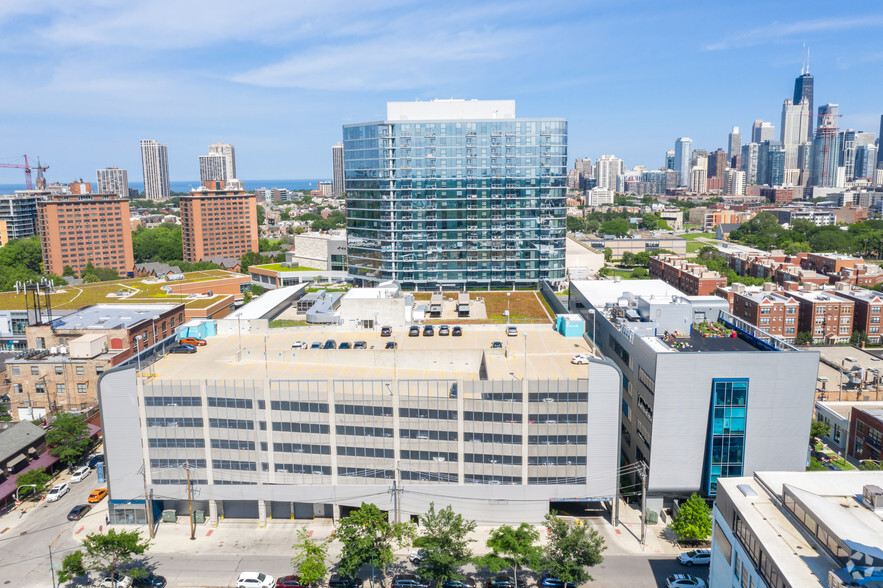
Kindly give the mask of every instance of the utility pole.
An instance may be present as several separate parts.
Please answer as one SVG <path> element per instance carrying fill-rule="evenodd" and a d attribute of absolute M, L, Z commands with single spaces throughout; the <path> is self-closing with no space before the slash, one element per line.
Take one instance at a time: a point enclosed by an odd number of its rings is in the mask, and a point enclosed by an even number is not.
<path fill-rule="evenodd" d="M 394 511 L 394 519 L 395 523 L 399 523 L 399 513 L 398 496 L 397 481 L 393 479 L 393 489 Z"/>
<path fill-rule="evenodd" d="M 146 464 L 142 464 L 142 475 L 144 486 L 145 503 L 146 513 L 146 518 L 148 526 L 150 539 L 154 539 L 155 535 L 152 504 L 152 501 L 149 494 L 146 479 Z M 188 478 L 189 476 L 189 468 L 188 470 Z"/>
<path fill-rule="evenodd" d="M 193 512 L 192 498 L 191 485 L 190 470 L 189 463 L 185 462 L 184 467 L 187 473 L 187 491 L 189 510 L 190 526 L 191 532 L 190 536 L 190 540 L 195 540 L 195 530 Z"/>
<path fill-rule="evenodd" d="M 54 572 L 54 568 L 52 556 L 52 543 L 49 546 L 49 556 L 50 568 L 51 576 L 52 588 L 56 588 L 55 576 Z"/>
<path fill-rule="evenodd" d="M 641 542 L 642 550 L 644 549 L 646 542 L 646 511 L 647 513 L 646 496 L 647 486 L 649 474 L 646 462 L 642 461 L 641 466 L 642 494 L 642 505 L 641 520 L 642 524 L 641 533 Z"/>

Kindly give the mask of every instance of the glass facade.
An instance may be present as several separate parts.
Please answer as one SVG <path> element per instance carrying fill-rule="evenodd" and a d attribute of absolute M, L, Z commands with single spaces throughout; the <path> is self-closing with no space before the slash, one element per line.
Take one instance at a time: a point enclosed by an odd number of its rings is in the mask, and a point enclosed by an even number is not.
<path fill-rule="evenodd" d="M 748 379 L 729 379 L 723 380 L 715 379 L 713 382 L 710 424 L 708 474 L 706 491 L 709 496 L 715 496 L 718 477 L 742 476 L 743 467 L 748 387 Z"/>
<path fill-rule="evenodd" d="M 367 285 L 395 279 L 406 289 L 513 286 L 534 287 L 541 279 L 557 280 L 565 278 L 565 183 L 567 168 L 567 122 L 563 119 L 509 119 L 487 120 L 389 121 L 343 126 L 344 137 L 349 270 L 358 283 Z"/>

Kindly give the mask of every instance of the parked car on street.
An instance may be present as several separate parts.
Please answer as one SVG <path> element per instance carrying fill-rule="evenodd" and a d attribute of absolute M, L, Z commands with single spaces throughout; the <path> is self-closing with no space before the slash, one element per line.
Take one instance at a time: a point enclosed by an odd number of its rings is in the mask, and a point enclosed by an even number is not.
<path fill-rule="evenodd" d="M 695 565 L 709 565 L 710 563 L 711 553 L 709 549 L 699 549 L 681 553 L 678 557 L 678 562 L 688 567 Z"/>
<path fill-rule="evenodd" d="M 273 588 L 275 583 L 274 577 L 260 572 L 242 572 L 237 580 L 236 588 Z"/>
<path fill-rule="evenodd" d="M 516 583 L 509 575 L 497 575 L 487 581 L 486 588 L 516 588 Z M 517 585 L 517 588 L 525 588 L 525 583 L 523 578 L 519 578 Z"/>
<path fill-rule="evenodd" d="M 207 345 L 207 341 L 204 339 L 192 337 L 187 337 L 180 340 L 179 343 L 188 345 L 197 346 L 203 346 Z"/>
<path fill-rule="evenodd" d="M 574 584 L 569 582 L 565 583 L 564 581 L 554 577 L 548 573 L 543 573 L 539 585 L 545 588 L 576 588 Z"/>
<path fill-rule="evenodd" d="M 477 585 L 474 579 L 468 577 L 462 580 L 450 580 L 442 584 L 442 588 L 476 588 Z"/>
<path fill-rule="evenodd" d="M 295 575 L 290 575 L 281 577 L 276 580 L 275 588 L 301 588 L 299 576 Z"/>
<path fill-rule="evenodd" d="M 299 340 L 292 344 L 291 349 L 296 350 L 308 349 L 308 344 L 304 341 Z"/>
<path fill-rule="evenodd" d="M 828 464 L 831 460 L 830 456 L 823 452 L 817 450 L 813 450 L 811 454 L 816 459 L 823 464 Z"/>
<path fill-rule="evenodd" d="M 133 580 L 131 577 L 123 575 L 124 576 L 104 576 L 99 585 L 102 588 L 131 588 L 133 585 Z"/>
<path fill-rule="evenodd" d="M 88 498 L 88 502 L 93 503 L 98 503 L 107 495 L 108 491 L 106 488 L 100 488 L 93 490 L 90 494 Z"/>
<path fill-rule="evenodd" d="M 358 577 L 354 578 L 349 576 L 335 574 L 331 576 L 328 582 L 329 588 L 363 588 L 364 580 Z"/>
<path fill-rule="evenodd" d="M 103 454 L 98 454 L 100 455 L 95 455 L 90 458 L 87 464 L 89 468 L 96 468 L 99 463 L 104 463 L 105 459 Z"/>
<path fill-rule="evenodd" d="M 418 564 L 425 560 L 427 555 L 426 551 L 422 549 L 418 549 L 412 551 L 409 556 L 409 561 L 413 564 Z"/>
<path fill-rule="evenodd" d="M 134 579 L 134 586 L 138 586 L 152 588 L 165 588 L 167 582 L 165 577 L 152 573 L 148 573 L 147 575 L 138 577 Z"/>
<path fill-rule="evenodd" d="M 66 483 L 61 483 L 56 485 L 47 493 L 46 500 L 48 502 L 53 502 L 58 500 L 70 491 L 70 486 Z"/>
<path fill-rule="evenodd" d="M 91 469 L 86 466 L 78 468 L 74 471 L 70 481 L 73 483 L 77 483 L 83 480 L 91 474 Z"/>
<path fill-rule="evenodd" d="M 701 579 L 691 575 L 685 574 L 674 574 L 667 577 L 665 583 L 666 588 L 706 588 L 706 582 Z"/>
<path fill-rule="evenodd" d="M 430 584 L 415 574 L 401 574 L 394 576 L 392 584 L 391 583 L 392 588 L 429 588 Z"/>
<path fill-rule="evenodd" d="M 67 519 L 70 521 L 80 520 L 92 507 L 89 505 L 77 505 L 71 510 L 67 516 Z"/>
<path fill-rule="evenodd" d="M 176 345 L 168 349 L 168 354 L 192 354 L 197 352 L 197 347 L 190 345 Z"/>

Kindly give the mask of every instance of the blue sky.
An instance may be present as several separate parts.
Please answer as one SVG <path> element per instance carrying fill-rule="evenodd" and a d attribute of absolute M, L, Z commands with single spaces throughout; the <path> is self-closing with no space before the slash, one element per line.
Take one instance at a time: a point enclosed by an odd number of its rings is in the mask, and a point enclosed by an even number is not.
<path fill-rule="evenodd" d="M 238 175 L 243 179 L 329 177 L 331 165 L 330 146 L 340 139 L 342 124 L 383 118 L 386 101 L 438 98 L 516 99 L 519 117 L 563 116 L 569 119 L 569 158 L 614 153 L 631 165 L 658 167 L 677 136 L 690 136 L 699 148 L 724 147 L 730 127 L 738 124 L 745 132 L 756 117 L 771 121 L 778 129 L 781 106 L 802 66 L 802 44 L 810 45 L 816 104 L 840 103 L 841 126 L 877 132 L 883 108 L 883 42 L 883 5 L 875 1 L 831 2 L 729 2 L 589 1 L 421 2 L 402 0 L 290 0 L 273 2 L 256 0 L 4 0 L 0 5 L 0 162 L 12 162 L 23 152 L 49 163 L 48 179 L 67 182 L 81 176 L 94 182 L 95 168 L 115 165 L 129 170 L 130 180 L 141 181 L 139 139 L 152 138 L 168 143 L 171 180 L 198 179 L 198 158 L 212 142 L 230 142 L 236 146 Z M 22 171 L 1 169 L 0 183 L 21 182 Z"/>

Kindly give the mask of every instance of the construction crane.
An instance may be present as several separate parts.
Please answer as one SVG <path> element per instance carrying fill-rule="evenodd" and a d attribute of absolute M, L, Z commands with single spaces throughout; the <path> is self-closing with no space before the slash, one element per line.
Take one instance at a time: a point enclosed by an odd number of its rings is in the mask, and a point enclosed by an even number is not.
<path fill-rule="evenodd" d="M 49 165 L 41 166 L 39 159 L 37 165 L 32 167 L 29 163 L 28 156 L 23 154 L 24 161 L 24 165 L 20 164 L 6 163 L 0 163 L 0 168 L 12 168 L 25 169 L 26 189 L 29 191 L 35 189 L 32 180 L 32 171 L 36 170 L 38 175 L 37 178 L 38 189 L 45 189 L 45 180 L 42 174 L 49 169 Z"/>

